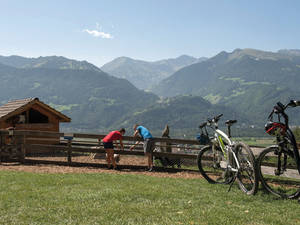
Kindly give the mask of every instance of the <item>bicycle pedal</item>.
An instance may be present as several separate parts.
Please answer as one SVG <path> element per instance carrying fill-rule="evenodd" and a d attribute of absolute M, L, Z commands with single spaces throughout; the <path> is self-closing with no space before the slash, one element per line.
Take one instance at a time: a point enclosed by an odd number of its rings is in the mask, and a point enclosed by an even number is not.
<path fill-rule="evenodd" d="M 223 177 L 226 181 L 230 179 L 233 175 L 232 171 L 231 171 L 228 169 L 227 169 L 223 172 L 222 177 L 222 179 Z"/>

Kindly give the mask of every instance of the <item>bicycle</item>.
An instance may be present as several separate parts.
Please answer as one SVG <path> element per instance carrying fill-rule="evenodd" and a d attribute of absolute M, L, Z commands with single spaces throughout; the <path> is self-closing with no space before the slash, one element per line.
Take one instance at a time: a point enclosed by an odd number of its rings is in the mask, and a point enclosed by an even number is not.
<path fill-rule="evenodd" d="M 276 145 L 270 146 L 263 150 L 259 155 L 257 161 L 257 168 L 260 180 L 264 188 L 276 196 L 289 199 L 293 199 L 300 196 L 300 167 L 299 152 L 295 138 L 295 137 L 292 131 L 289 127 L 289 120 L 288 116 L 285 112 L 286 109 L 292 107 L 300 106 L 300 101 L 291 100 L 288 104 L 284 105 L 280 102 L 277 103 L 268 117 L 268 121 L 265 126 L 266 133 L 276 137 Z M 278 117 L 278 122 L 273 122 L 273 118 L 274 112 Z M 284 119 L 284 124 L 280 120 L 282 116 Z"/>
<path fill-rule="evenodd" d="M 202 144 L 207 144 L 200 151 L 197 158 L 198 167 L 200 172 L 206 180 L 210 183 L 231 184 L 228 190 L 229 192 L 236 179 L 240 188 L 240 189 L 248 195 L 252 195 L 257 192 L 258 184 L 258 179 L 255 167 L 255 158 L 252 151 L 249 146 L 241 142 L 236 143 L 231 140 L 231 126 L 238 121 L 234 120 L 229 120 L 225 122 L 228 129 L 228 135 L 219 129 L 218 128 L 218 122 L 223 113 L 211 119 L 209 119 L 199 126 L 201 133 L 200 137 Z M 214 132 L 214 136 L 211 138 L 208 137 L 207 127 L 211 128 Z"/>

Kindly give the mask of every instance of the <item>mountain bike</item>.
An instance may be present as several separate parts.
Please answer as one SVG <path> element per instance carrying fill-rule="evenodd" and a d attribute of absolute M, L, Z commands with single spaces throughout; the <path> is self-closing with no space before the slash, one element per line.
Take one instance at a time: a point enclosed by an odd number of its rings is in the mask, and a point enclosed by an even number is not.
<path fill-rule="evenodd" d="M 228 190 L 229 192 L 236 179 L 240 188 L 240 189 L 248 195 L 255 194 L 258 186 L 258 177 L 255 168 L 255 158 L 252 151 L 249 146 L 241 142 L 237 143 L 231 140 L 231 126 L 238 121 L 234 120 L 229 120 L 225 122 L 228 130 L 228 135 L 219 129 L 218 128 L 218 122 L 222 114 L 221 114 L 211 119 L 209 119 L 198 127 L 201 129 L 201 134 L 199 137 L 201 144 L 208 144 L 200 150 L 197 159 L 198 167 L 200 172 L 206 180 L 210 183 L 231 184 Z M 208 137 L 207 127 L 211 128 L 214 132 L 214 136 L 211 138 Z"/>
<path fill-rule="evenodd" d="M 285 111 L 287 108 L 300 106 L 300 101 L 291 100 L 288 104 L 284 105 L 279 101 L 274 107 L 268 118 L 268 121 L 265 126 L 266 132 L 276 138 L 276 144 L 265 149 L 259 154 L 257 161 L 257 168 L 260 180 L 265 189 L 278 197 L 292 199 L 300 196 L 300 167 L 299 152 L 293 132 L 289 127 L 289 118 Z M 273 115 L 276 114 L 278 121 L 273 123 Z M 284 123 L 280 122 L 283 116 Z"/>

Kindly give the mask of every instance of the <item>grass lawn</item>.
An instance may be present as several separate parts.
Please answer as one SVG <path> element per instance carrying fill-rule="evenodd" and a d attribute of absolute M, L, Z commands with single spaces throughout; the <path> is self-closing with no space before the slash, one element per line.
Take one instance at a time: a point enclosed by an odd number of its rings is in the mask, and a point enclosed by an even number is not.
<path fill-rule="evenodd" d="M 300 205 L 295 201 L 277 199 L 272 196 L 261 191 L 255 196 L 246 196 L 235 185 L 228 194 L 228 186 L 209 184 L 203 179 L 165 178 L 141 175 L 97 173 L 93 174 L 42 174 L 19 172 L 0 171 L 0 224 L 113 224 L 225 224 L 300 224 Z"/>

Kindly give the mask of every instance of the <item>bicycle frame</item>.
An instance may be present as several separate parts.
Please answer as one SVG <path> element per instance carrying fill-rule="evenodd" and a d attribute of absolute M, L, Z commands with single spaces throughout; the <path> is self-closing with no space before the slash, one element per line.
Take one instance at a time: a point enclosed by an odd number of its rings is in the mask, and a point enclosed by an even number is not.
<path fill-rule="evenodd" d="M 202 136 L 205 135 L 209 137 L 209 135 L 206 129 L 208 127 L 213 130 L 213 133 L 209 139 L 209 144 L 203 147 L 197 156 L 197 160 L 199 171 L 207 181 L 211 183 L 230 184 L 228 191 L 228 193 L 236 180 L 241 190 L 249 195 L 257 193 L 258 179 L 255 167 L 255 159 L 252 151 L 247 145 L 241 142 L 235 143 L 231 138 L 231 126 L 238 121 L 234 120 L 227 120 L 225 123 L 228 129 L 227 134 L 218 128 L 218 121 L 223 114 L 220 114 L 211 119 L 207 119 L 207 121 L 198 126 L 200 127 Z"/>
<path fill-rule="evenodd" d="M 228 135 L 219 129 L 214 129 L 215 133 L 214 134 L 214 142 L 217 142 L 219 145 L 222 151 L 227 162 L 227 167 L 228 167 L 234 172 L 238 172 L 239 168 L 240 170 L 240 165 L 236 156 L 235 152 L 233 151 L 234 145 L 235 144 L 228 136 Z M 232 164 L 231 160 L 230 155 L 232 155 L 236 164 L 237 168 L 237 169 L 232 168 L 231 164 Z M 225 146 L 222 138 L 224 138 L 226 142 L 227 142 L 229 147 L 227 149 L 226 146 Z"/>
<path fill-rule="evenodd" d="M 299 174 L 300 174 L 300 167 L 299 152 L 295 138 L 292 132 L 288 126 L 287 129 L 287 136 L 286 138 L 288 139 L 293 147 L 293 151 L 288 148 L 287 147 L 287 140 L 283 140 L 285 137 L 276 136 L 277 147 L 279 148 L 279 152 L 280 154 L 283 153 L 288 155 L 292 157 L 295 161 L 297 165 L 297 169 Z M 278 157 L 278 166 L 277 170 L 280 171 L 281 164 L 280 157 Z M 284 168 L 286 165 L 286 158 L 283 163 L 284 163 Z"/>
<path fill-rule="evenodd" d="M 292 157 L 293 157 L 297 165 L 298 172 L 300 175 L 300 159 L 299 152 L 295 138 L 293 133 L 289 127 L 289 120 L 288 116 L 285 112 L 285 110 L 289 107 L 294 107 L 298 106 L 299 103 L 292 100 L 285 106 L 281 104 L 283 103 L 278 102 L 271 113 L 268 118 L 272 121 L 273 117 L 273 113 L 275 113 L 278 115 L 278 119 L 280 122 L 280 115 L 282 115 L 283 116 L 286 127 L 286 138 L 291 141 L 291 143 L 293 147 L 293 154 L 291 154 L 291 151 L 286 147 L 286 143 L 284 139 L 278 133 L 276 136 L 276 140 L 278 147 L 280 151 L 290 155 Z M 279 157 L 278 160 L 278 171 L 282 170 L 280 169 L 281 163 L 280 158 Z M 284 162 L 285 166 L 286 162 Z"/>
<path fill-rule="evenodd" d="M 208 119 L 208 122 L 206 122 L 199 126 L 201 129 L 206 126 L 210 127 L 214 132 L 214 136 L 212 144 L 212 146 L 214 146 L 216 142 L 220 147 L 223 153 L 227 163 L 226 167 L 230 169 L 230 170 L 234 172 L 238 172 L 240 169 L 240 164 L 234 151 L 233 151 L 235 143 L 230 139 L 229 135 L 228 135 L 218 128 L 218 122 L 219 118 L 224 114 L 220 114 L 212 119 Z M 234 159 L 237 169 L 233 168 L 232 165 L 233 161 L 232 160 Z M 226 147 L 222 139 L 223 137 L 228 144 Z M 229 123 L 228 127 L 228 131 L 230 134 L 230 129 L 229 129 L 231 125 Z M 233 155 L 233 159 L 232 158 L 229 156 Z M 216 148 L 213 148 L 213 152 L 214 150 Z"/>

